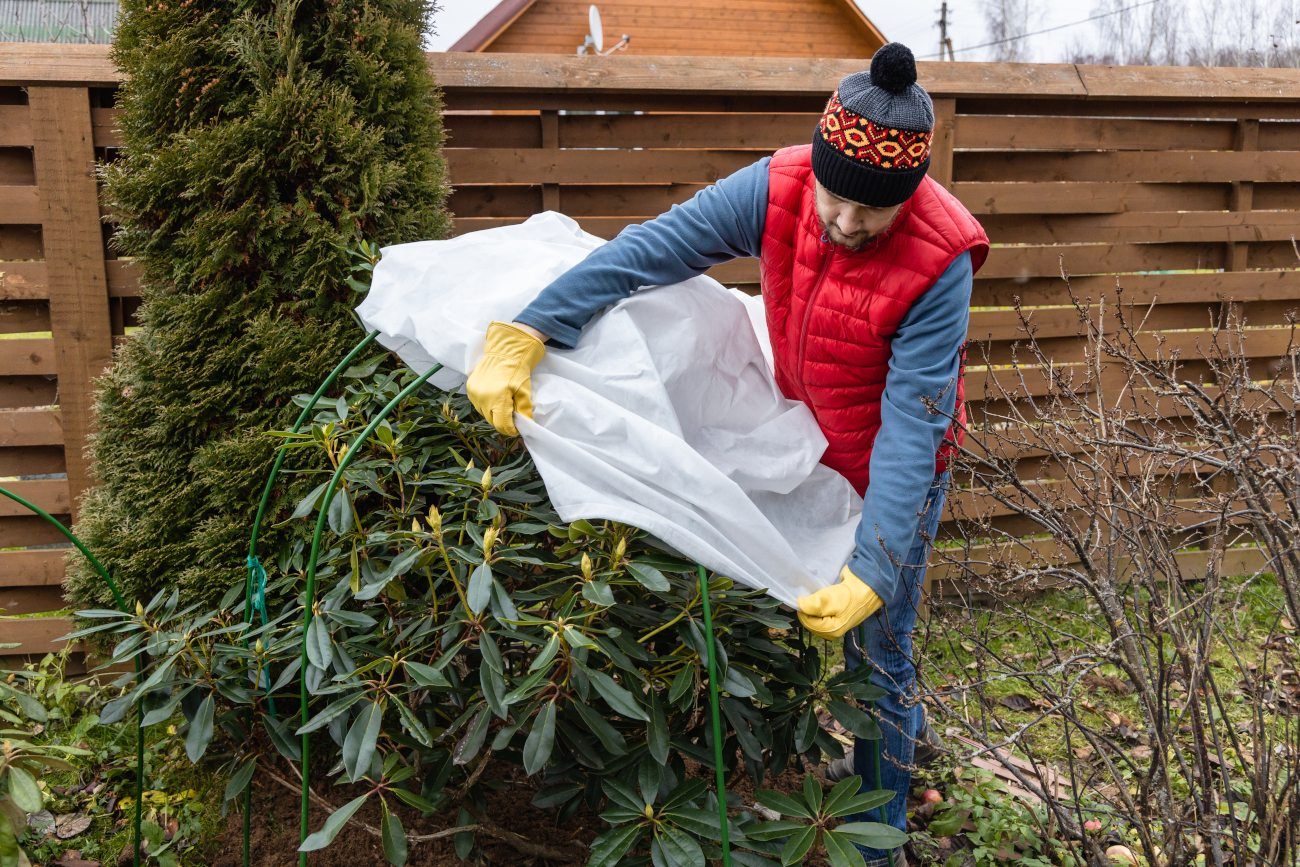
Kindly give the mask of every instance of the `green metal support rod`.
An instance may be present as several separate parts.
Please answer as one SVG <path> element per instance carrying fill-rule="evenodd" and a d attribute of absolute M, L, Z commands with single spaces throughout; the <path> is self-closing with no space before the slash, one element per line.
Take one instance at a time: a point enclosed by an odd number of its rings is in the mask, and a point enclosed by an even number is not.
<path fill-rule="evenodd" d="M 252 592 L 254 577 L 253 564 L 257 562 L 257 546 L 262 522 L 287 451 L 279 449 L 266 482 L 250 536 L 248 554 L 249 571 L 246 581 L 244 615 L 249 625 L 253 623 L 252 602 Z M 376 339 L 379 332 L 375 330 L 368 333 L 339 363 L 321 384 L 303 409 L 290 430 L 296 434 L 309 417 L 322 397 L 354 359 Z M 245 789 L 244 806 L 244 820 L 243 859 L 244 867 L 250 867 L 251 861 L 250 843 L 251 829 L 252 785 Z M 243 643 L 247 648 L 248 642 L 246 637 Z"/>
<path fill-rule="evenodd" d="M 316 566 L 322 536 L 330 504 L 344 472 L 379 425 L 397 406 L 418 389 L 435 373 L 442 368 L 442 364 L 436 364 L 400 391 L 371 421 L 347 449 L 324 492 L 314 533 L 309 560 L 302 623 L 302 641 L 300 677 L 300 718 L 304 727 L 308 721 L 308 698 L 306 682 L 307 658 L 307 632 L 312 619 L 315 596 Z M 301 747 L 302 759 L 302 779 L 300 833 L 300 844 L 308 835 L 309 775 L 309 734 L 303 734 Z M 299 852 L 299 867 L 307 867 L 307 853 Z"/>
<path fill-rule="evenodd" d="M 729 843 L 729 833 L 723 758 L 724 750 L 720 714 L 719 693 L 715 658 L 714 639 L 708 583 L 704 566 L 699 564 L 698 570 L 702 603 L 702 610 L 707 646 L 707 665 L 708 669 L 717 793 L 721 838 L 722 860 L 724 867 L 730 867 L 731 863 Z"/>
<path fill-rule="evenodd" d="M 20 496 L 0 486 L 0 494 L 18 503 L 35 513 L 57 529 L 83 554 L 105 581 L 121 611 L 129 615 L 130 609 L 107 570 L 83 543 L 59 521 L 42 509 Z M 137 769 L 134 826 L 134 867 L 140 867 L 141 857 L 141 831 L 143 774 L 143 711 L 141 698 L 137 703 Z M 135 660 L 137 678 L 141 673 L 141 663 L 138 654 Z"/>
<path fill-rule="evenodd" d="M 871 755 L 874 771 L 874 784 L 875 790 L 880 790 L 882 786 L 881 755 L 881 738 L 871 741 Z M 866 661 L 866 627 L 864 622 L 858 626 L 856 630 L 857 647 L 861 658 L 860 665 L 868 665 L 874 672 L 874 667 Z M 876 723 L 879 730 L 879 716 L 875 709 L 875 702 L 870 700 L 867 704 L 868 713 Z M 887 823 L 883 805 L 877 808 L 879 821 L 883 824 Z"/>

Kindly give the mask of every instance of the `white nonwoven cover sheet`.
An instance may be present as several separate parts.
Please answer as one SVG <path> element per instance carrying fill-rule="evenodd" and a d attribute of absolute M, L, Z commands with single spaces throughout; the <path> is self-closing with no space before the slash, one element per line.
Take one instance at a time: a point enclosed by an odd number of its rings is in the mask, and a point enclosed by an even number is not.
<path fill-rule="evenodd" d="M 678 284 L 642 290 L 595 316 L 572 351 L 550 348 L 532 375 L 534 419 L 514 418 L 562 521 L 608 519 L 639 527 L 706 567 L 794 606 L 797 597 L 834 584 L 852 549 L 861 501 L 845 478 L 818 463 L 827 444 L 808 408 L 783 397 L 772 377 L 761 303 L 702 276 Z M 445 239 L 385 247 L 369 292 L 357 311 L 366 327 L 380 331 L 379 341 L 419 373 L 438 361 L 445 366 L 432 380 L 446 389 L 459 386 L 483 354 L 486 330 L 491 320 L 510 321 L 551 282 L 603 243 L 563 215 L 547 212 L 522 223 Z"/>

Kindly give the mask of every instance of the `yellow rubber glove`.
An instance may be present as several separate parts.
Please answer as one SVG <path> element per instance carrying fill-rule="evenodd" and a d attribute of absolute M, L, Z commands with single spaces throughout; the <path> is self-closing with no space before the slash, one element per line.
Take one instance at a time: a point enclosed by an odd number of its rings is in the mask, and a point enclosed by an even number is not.
<path fill-rule="evenodd" d="M 818 591 L 810 596 L 798 597 L 799 619 L 807 629 L 822 639 L 837 639 L 875 613 L 882 605 L 880 597 L 845 566 L 841 571 L 839 584 Z"/>
<path fill-rule="evenodd" d="M 487 330 L 485 354 L 469 376 L 466 386 L 470 402 L 500 433 L 512 436 L 519 436 L 513 420 L 513 413 L 517 412 L 531 419 L 533 411 L 531 396 L 531 372 L 546 353 L 542 341 L 510 324 L 494 321 Z"/>

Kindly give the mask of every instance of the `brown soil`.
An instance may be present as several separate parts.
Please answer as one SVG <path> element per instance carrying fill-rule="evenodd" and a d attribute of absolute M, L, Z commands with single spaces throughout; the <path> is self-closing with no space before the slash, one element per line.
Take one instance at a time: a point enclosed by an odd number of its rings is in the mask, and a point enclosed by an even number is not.
<path fill-rule="evenodd" d="M 507 829 L 535 843 L 566 848 L 576 841 L 586 847 L 607 825 L 586 808 L 558 828 L 554 823 L 554 811 L 535 808 L 530 804 L 535 788 L 518 770 L 519 779 L 509 779 L 510 766 L 489 769 L 483 779 L 498 779 L 505 787 L 498 792 L 486 788 L 488 815 Z M 250 843 L 252 867 L 288 867 L 297 863 L 297 852 L 300 801 L 296 793 L 268 779 L 255 778 Z M 346 865 L 350 867 L 381 867 L 386 864 L 379 838 L 349 824 L 326 850 L 308 854 L 309 866 Z M 457 858 L 452 837 L 409 845 L 409 867 L 461 867 L 467 863 Z M 224 834 L 210 857 L 211 867 L 242 867 L 242 815 L 232 810 Z M 389 799 L 390 808 L 396 807 L 407 834 L 428 834 L 454 826 L 459 808 L 450 807 L 425 819 Z M 485 865 L 518 865 L 536 863 L 504 843 L 479 836 Z M 765 787 L 791 793 L 802 786 L 802 773 L 788 769 L 774 781 L 769 776 Z M 322 787 L 316 790 L 339 807 L 363 791 L 349 787 Z M 356 814 L 356 818 L 374 827 L 379 826 L 379 802 L 371 801 Z M 731 789 L 752 802 L 753 782 L 747 777 L 729 781 Z M 327 813 L 313 804 L 309 816 L 311 830 L 321 828 Z M 698 773 L 698 767 L 691 766 L 688 773 Z"/>

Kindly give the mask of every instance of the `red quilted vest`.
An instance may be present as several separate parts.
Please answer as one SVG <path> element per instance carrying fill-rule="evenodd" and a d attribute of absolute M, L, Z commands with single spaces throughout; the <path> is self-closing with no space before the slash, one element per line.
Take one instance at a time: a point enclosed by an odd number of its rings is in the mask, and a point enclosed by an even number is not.
<path fill-rule="evenodd" d="M 810 161 L 810 144 L 777 151 L 770 164 L 768 205 L 761 251 L 761 282 L 778 383 L 787 398 L 804 402 L 811 409 L 829 443 L 821 462 L 845 476 L 862 495 L 868 486 L 870 454 L 878 430 L 893 335 L 910 307 L 963 251 L 969 251 L 976 272 L 987 258 L 988 240 L 980 225 L 954 197 L 928 177 L 901 209 L 893 224 L 877 239 L 854 252 L 825 240 L 815 206 L 815 183 Z M 958 417 L 965 420 L 964 383 L 960 377 L 957 384 Z M 936 471 L 943 471 L 945 454 L 942 448 L 936 458 Z"/>

